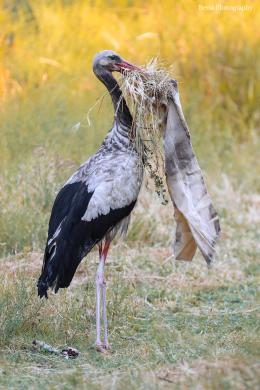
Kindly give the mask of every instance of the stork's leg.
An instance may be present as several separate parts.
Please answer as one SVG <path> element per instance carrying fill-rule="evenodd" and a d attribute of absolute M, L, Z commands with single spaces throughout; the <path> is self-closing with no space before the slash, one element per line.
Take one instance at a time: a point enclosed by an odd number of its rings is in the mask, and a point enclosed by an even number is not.
<path fill-rule="evenodd" d="M 108 339 L 108 332 L 107 319 L 106 302 L 106 283 L 105 279 L 102 286 L 102 290 L 103 308 L 103 312 L 104 330 L 104 342 L 103 346 L 106 350 L 107 349 L 109 348 Z"/>
<path fill-rule="evenodd" d="M 107 319 L 106 300 L 106 283 L 105 276 L 103 277 L 102 292 L 103 308 L 103 312 L 104 330 L 104 342 L 103 346 L 106 350 L 107 349 L 109 348 L 108 339 L 108 332 Z M 106 241 L 104 246 L 102 254 L 103 254 L 105 260 L 106 260 L 107 254 L 109 249 L 110 241 Z"/>
<path fill-rule="evenodd" d="M 96 275 L 96 343 L 97 349 L 102 346 L 101 339 L 101 328 L 100 321 L 101 301 L 101 281 L 103 273 L 104 265 L 104 261 L 102 255 L 102 243 L 100 247 L 99 245 L 99 263 Z"/>
<path fill-rule="evenodd" d="M 99 246 L 99 252 L 100 256 L 99 263 L 96 275 L 96 347 L 99 352 L 104 352 L 108 347 L 107 325 L 106 304 L 106 283 L 104 273 L 105 262 L 110 242 L 106 241 L 102 251 L 102 246 Z M 100 319 L 101 307 L 101 289 L 102 291 L 103 309 L 104 331 L 104 344 L 102 344 L 101 339 L 101 323 Z"/>

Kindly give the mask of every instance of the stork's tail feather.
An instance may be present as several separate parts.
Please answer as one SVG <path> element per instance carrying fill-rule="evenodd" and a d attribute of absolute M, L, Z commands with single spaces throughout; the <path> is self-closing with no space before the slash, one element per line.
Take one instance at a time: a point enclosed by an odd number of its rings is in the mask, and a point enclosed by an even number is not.
<path fill-rule="evenodd" d="M 48 298 L 47 290 L 54 285 L 58 275 L 58 271 L 60 267 L 59 264 L 59 257 L 56 250 L 56 244 L 54 244 L 51 249 L 47 244 L 46 246 L 43 263 L 42 272 L 37 284 L 38 291 L 38 295 L 41 299 L 43 297 Z"/>
<path fill-rule="evenodd" d="M 45 297 L 47 300 L 48 298 L 48 293 L 47 295 L 48 286 L 47 284 L 40 279 L 39 278 L 37 285 L 38 291 L 38 295 L 40 298 Z"/>
<path fill-rule="evenodd" d="M 56 294 L 59 288 L 67 288 L 70 284 L 78 266 L 85 255 L 92 249 L 96 242 L 89 242 L 83 249 L 82 245 L 79 250 L 75 252 L 75 248 L 71 248 L 62 241 L 63 240 L 53 243 L 51 249 L 47 244 L 45 251 L 42 272 L 37 284 L 38 290 L 38 294 L 41 298 L 43 297 L 48 298 L 47 292 L 48 288 L 53 288 Z"/>

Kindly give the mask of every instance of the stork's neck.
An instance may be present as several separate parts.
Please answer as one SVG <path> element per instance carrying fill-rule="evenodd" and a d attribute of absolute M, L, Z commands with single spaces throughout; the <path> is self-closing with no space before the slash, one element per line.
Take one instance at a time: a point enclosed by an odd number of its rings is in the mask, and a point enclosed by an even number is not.
<path fill-rule="evenodd" d="M 93 69 L 95 74 L 101 82 L 105 85 L 109 92 L 114 106 L 115 114 L 115 119 L 117 122 L 122 123 L 125 128 L 132 129 L 132 117 L 125 100 L 122 94 L 122 92 L 116 80 L 113 76 L 111 72 L 105 69 L 101 66 L 97 66 Z"/>

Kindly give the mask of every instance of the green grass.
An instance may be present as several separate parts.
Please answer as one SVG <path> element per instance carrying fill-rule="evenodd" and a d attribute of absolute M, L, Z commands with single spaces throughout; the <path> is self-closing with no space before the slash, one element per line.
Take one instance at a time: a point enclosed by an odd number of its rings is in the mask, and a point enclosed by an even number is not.
<path fill-rule="evenodd" d="M 249 210 L 256 207 L 254 194 L 250 197 L 236 193 L 237 203 L 229 199 L 227 194 L 224 207 L 229 209 L 229 215 L 237 216 L 240 207 L 240 222 L 226 216 L 222 207 L 223 197 L 215 194 L 215 198 L 221 214 L 223 235 L 219 249 L 218 257 L 212 270 L 208 270 L 199 253 L 191 264 L 180 262 L 172 263 L 171 250 L 164 240 L 153 244 L 139 243 L 118 243 L 112 247 L 106 271 L 108 282 L 108 310 L 110 341 L 113 350 L 105 356 L 95 352 L 95 315 L 94 276 L 97 264 L 97 252 L 93 252 L 82 263 L 70 288 L 55 295 L 51 293 L 48 301 L 41 301 L 35 297 L 36 291 L 35 285 L 43 255 L 38 252 L 29 252 L 9 257 L 0 263 L 2 292 L 0 302 L 0 321 L 1 369 L 0 386 L 19 389 L 29 388 L 46 389 L 58 388 L 119 389 L 195 388 L 199 386 L 203 389 L 256 389 L 259 377 L 259 312 L 260 308 L 259 291 L 259 269 L 257 261 L 257 230 Z M 81 353 L 79 359 L 67 361 L 63 358 L 33 349 L 32 342 L 35 338 L 59 347 L 70 345 L 79 349 Z M 166 220 L 170 224 L 169 209 L 165 207 L 156 221 L 157 233 L 167 234 L 163 230 Z M 157 201 L 144 193 L 135 214 L 142 213 L 142 203 L 149 202 L 155 210 Z"/>

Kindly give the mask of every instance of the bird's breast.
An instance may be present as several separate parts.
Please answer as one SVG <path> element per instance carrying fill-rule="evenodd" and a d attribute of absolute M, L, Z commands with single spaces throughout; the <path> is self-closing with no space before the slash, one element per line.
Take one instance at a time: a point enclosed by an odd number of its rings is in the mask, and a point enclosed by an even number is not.
<path fill-rule="evenodd" d="M 88 186 L 88 191 L 93 192 L 93 194 L 82 220 L 89 221 L 96 218 L 101 214 L 105 215 L 109 213 L 109 211 L 124 207 L 130 204 L 137 199 L 142 182 L 143 174 L 143 170 L 141 162 L 138 156 L 135 153 L 130 155 L 121 153 L 110 158 L 107 156 L 91 175 L 89 177 L 85 184 Z"/>

